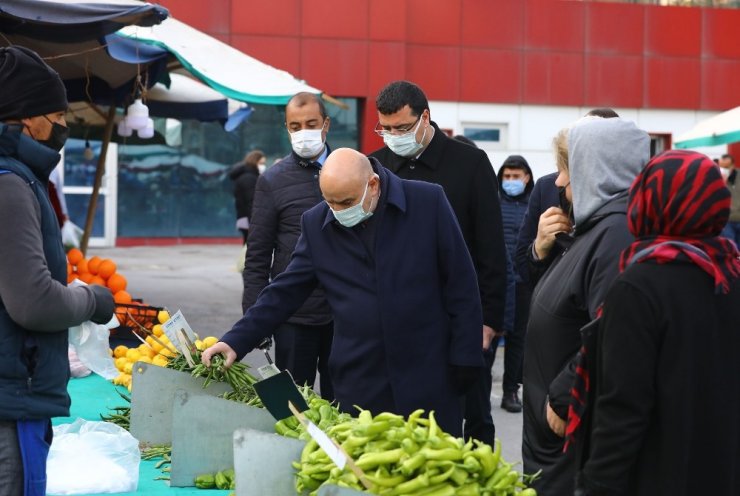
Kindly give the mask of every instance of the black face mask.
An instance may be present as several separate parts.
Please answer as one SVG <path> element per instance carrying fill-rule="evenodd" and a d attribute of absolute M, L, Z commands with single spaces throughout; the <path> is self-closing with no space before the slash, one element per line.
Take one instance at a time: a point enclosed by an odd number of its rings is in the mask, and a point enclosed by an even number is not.
<path fill-rule="evenodd" d="M 69 136 L 70 132 L 69 128 L 58 123 L 52 121 L 45 117 L 52 125 L 51 133 L 48 139 L 44 140 L 36 140 L 41 144 L 50 148 L 58 152 L 63 148 Z"/>

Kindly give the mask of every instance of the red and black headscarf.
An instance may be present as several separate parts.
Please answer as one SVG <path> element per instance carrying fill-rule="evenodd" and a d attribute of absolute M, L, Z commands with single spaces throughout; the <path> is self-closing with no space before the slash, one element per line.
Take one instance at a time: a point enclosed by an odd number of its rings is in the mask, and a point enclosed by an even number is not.
<path fill-rule="evenodd" d="M 661 154 L 652 159 L 634 181 L 630 189 L 628 211 L 628 228 L 636 239 L 622 254 L 620 260 L 620 272 L 633 263 L 694 263 L 713 277 L 716 292 L 728 292 L 732 281 L 740 276 L 740 254 L 733 241 L 719 236 L 729 218 L 731 196 L 716 165 L 707 156 L 691 151 L 672 150 Z M 568 414 L 565 449 L 573 442 L 587 412 L 587 398 L 590 388 L 589 369 L 594 368 L 593 351 L 583 328 L 584 344 L 580 351 Z"/>
<path fill-rule="evenodd" d="M 731 240 L 718 236 L 729 219 L 731 195 L 725 185 L 718 167 L 706 156 L 692 151 L 672 150 L 661 154 L 652 159 L 631 186 L 628 210 L 628 227 L 636 239 L 622 254 L 620 261 L 620 270 L 624 270 L 630 264 L 639 262 L 662 263 L 680 262 L 696 264 L 713 278 L 717 292 L 728 292 L 732 281 L 740 275 L 740 252 Z"/>

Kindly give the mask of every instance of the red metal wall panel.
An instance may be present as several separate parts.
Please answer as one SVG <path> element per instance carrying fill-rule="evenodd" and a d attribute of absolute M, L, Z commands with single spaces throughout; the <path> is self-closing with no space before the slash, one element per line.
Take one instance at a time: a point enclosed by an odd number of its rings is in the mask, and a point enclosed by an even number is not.
<path fill-rule="evenodd" d="M 460 86 L 460 47 L 415 45 L 407 44 L 406 78 L 420 86 L 430 100 L 446 100 L 455 101 L 459 100 Z"/>
<path fill-rule="evenodd" d="M 522 56 L 519 50 L 468 49 L 461 52 L 461 67 L 460 100 L 470 102 L 484 102 L 519 103 L 521 99 L 522 75 Z"/>
<path fill-rule="evenodd" d="M 524 25 L 524 45 L 529 48 L 557 51 L 573 51 L 582 52 L 584 48 L 584 2 L 542 0 L 526 0 L 525 4 Z"/>
<path fill-rule="evenodd" d="M 524 31 L 524 3 L 520 0 L 501 0 L 497 1 L 483 0 L 462 0 L 462 45 L 473 47 L 503 48 L 520 49 L 523 43 Z"/>
<path fill-rule="evenodd" d="M 407 9 L 406 2 L 395 0 L 369 0 L 369 35 L 371 40 L 388 41 L 402 41 L 406 39 L 407 15 Z"/>
<path fill-rule="evenodd" d="M 677 56 L 698 57 L 701 52 L 701 43 L 702 11 L 697 8 L 650 6 L 646 8 L 646 33 L 645 54 L 651 56 Z"/>
<path fill-rule="evenodd" d="M 260 34 L 290 36 L 300 36 L 302 11 L 300 0 L 270 0 L 265 2 L 255 1 L 233 0 L 231 4 L 231 29 L 234 34 L 242 34 L 249 35 Z M 199 11 L 204 12 L 211 8 L 208 2 L 200 1 Z"/>
<path fill-rule="evenodd" d="M 301 64 L 301 42 L 299 38 L 284 37 L 276 36 L 253 36 L 232 34 L 231 43 L 233 47 L 268 64 L 296 75 L 300 74 Z"/>
<path fill-rule="evenodd" d="M 375 97 L 380 90 L 391 81 L 403 79 L 407 78 L 406 69 L 406 45 L 399 42 L 370 42 L 368 54 L 368 84 L 366 89 L 369 102 L 373 112 L 375 111 L 374 103 Z"/>
<path fill-rule="evenodd" d="M 585 71 L 585 102 L 588 107 L 632 107 L 641 108 L 643 100 L 643 58 L 639 56 L 626 56 L 592 55 L 588 54 L 586 58 Z"/>
<path fill-rule="evenodd" d="M 368 0 L 302 0 L 301 34 L 306 37 L 323 38 L 357 39 L 364 40 L 368 39 Z"/>
<path fill-rule="evenodd" d="M 701 97 L 700 108 L 709 109 L 727 110 L 740 105 L 740 63 L 736 60 L 704 60 L 701 65 Z"/>
<path fill-rule="evenodd" d="M 703 12 L 703 44 L 705 57 L 715 57 L 735 59 L 736 62 L 740 57 L 740 9 L 705 9 Z"/>
<path fill-rule="evenodd" d="M 662 108 L 683 108 L 696 109 L 700 108 L 701 65 L 698 58 L 690 58 L 648 57 L 645 64 L 646 93 L 643 107 Z"/>
<path fill-rule="evenodd" d="M 644 8 L 639 5 L 616 3 L 589 2 L 586 7 L 585 30 L 586 39 L 585 44 L 587 53 L 641 55 L 643 51 L 644 39 Z"/>
<path fill-rule="evenodd" d="M 348 95 L 364 95 L 367 90 L 368 42 L 353 40 L 332 40 L 304 38 L 302 44 L 300 77 L 304 79 L 311 84 L 333 95 L 343 96 Z"/>
<path fill-rule="evenodd" d="M 584 103 L 584 72 L 584 55 L 580 53 L 535 51 L 537 52 L 525 52 L 524 61 L 524 78 L 523 101 L 532 104 L 547 104 L 574 105 L 579 106 Z"/>
<path fill-rule="evenodd" d="M 406 0 L 406 17 L 407 21 L 406 32 L 406 38 L 409 43 L 420 44 L 459 46 L 461 39 L 461 0 L 430 1 L 426 0 Z M 392 10 L 387 13 L 392 15 Z"/>

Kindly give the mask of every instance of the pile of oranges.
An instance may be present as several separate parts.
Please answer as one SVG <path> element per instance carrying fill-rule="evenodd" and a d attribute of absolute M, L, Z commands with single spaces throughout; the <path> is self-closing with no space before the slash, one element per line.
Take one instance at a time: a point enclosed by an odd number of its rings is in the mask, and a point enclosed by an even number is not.
<path fill-rule="evenodd" d="M 132 302 L 132 296 L 126 291 L 127 285 L 127 281 L 125 277 L 117 272 L 117 265 L 111 259 L 103 259 L 97 256 L 86 259 L 81 251 L 76 248 L 72 248 L 67 254 L 68 263 L 67 267 L 68 283 L 70 283 L 75 279 L 79 279 L 88 284 L 97 284 L 103 286 L 108 287 L 113 294 L 115 302 L 119 304 L 127 304 Z"/>

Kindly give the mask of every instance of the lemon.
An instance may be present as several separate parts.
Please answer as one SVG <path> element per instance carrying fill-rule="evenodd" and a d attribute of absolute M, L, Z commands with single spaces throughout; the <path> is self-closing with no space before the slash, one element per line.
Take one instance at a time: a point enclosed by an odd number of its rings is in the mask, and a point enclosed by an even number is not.
<path fill-rule="evenodd" d="M 154 361 L 153 360 L 151 357 L 147 356 L 141 356 L 137 362 L 145 363 L 150 364 Z"/>
<path fill-rule="evenodd" d="M 165 347 L 160 352 L 159 350 L 160 355 L 162 355 L 166 357 L 174 357 L 175 355 L 175 353 L 171 350 L 170 349 Z"/>
<path fill-rule="evenodd" d="M 168 362 L 167 358 L 161 355 L 156 355 L 152 360 L 152 364 L 158 366 L 162 367 L 166 367 L 168 363 Z"/>
<path fill-rule="evenodd" d="M 126 363 L 124 367 L 124 373 L 129 374 L 131 374 L 133 369 L 133 363 L 129 363 L 131 362 L 127 363 Z"/>
<path fill-rule="evenodd" d="M 165 310 L 160 310 L 157 315 L 157 320 L 158 320 L 160 324 L 164 324 L 166 321 L 170 319 L 170 313 Z"/>
<path fill-rule="evenodd" d="M 117 358 L 125 356 L 127 351 L 128 351 L 128 347 L 127 347 L 123 345 L 118 345 L 113 351 L 113 355 L 116 359 Z"/>
<path fill-rule="evenodd" d="M 198 351 L 204 351 L 206 348 L 203 341 L 200 340 L 196 340 L 194 343 L 195 346 Z"/>
<path fill-rule="evenodd" d="M 134 348 L 127 350 L 126 357 L 129 362 L 134 362 L 138 360 L 140 358 L 141 354 L 138 349 Z"/>
<path fill-rule="evenodd" d="M 154 344 L 155 342 L 152 336 L 147 336 L 145 340 L 146 343 L 150 345 L 150 346 Z"/>
<path fill-rule="evenodd" d="M 162 350 L 163 348 L 164 347 L 160 344 L 156 342 L 153 342 L 152 345 L 153 351 L 154 349 L 155 354 Z"/>
<path fill-rule="evenodd" d="M 203 343 L 207 349 L 208 348 L 209 348 L 218 342 L 218 338 L 211 336 L 207 337 L 203 339 Z"/>
<path fill-rule="evenodd" d="M 153 333 L 156 337 L 159 337 L 163 335 L 163 328 L 161 324 L 155 324 L 151 329 Z"/>
<path fill-rule="evenodd" d="M 125 356 L 121 357 L 116 358 L 114 362 L 116 367 L 119 371 L 123 369 L 126 363 L 128 363 L 128 362 Z"/>

